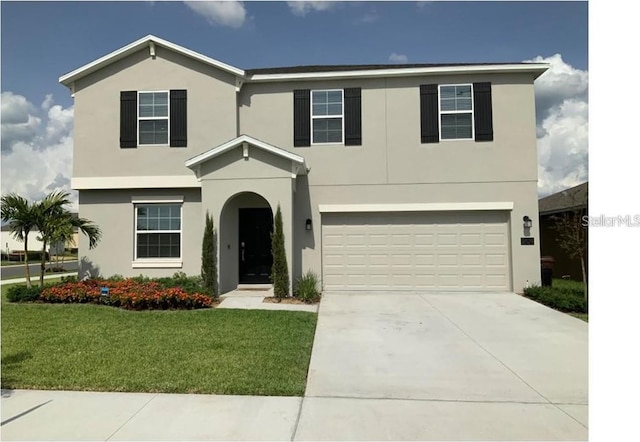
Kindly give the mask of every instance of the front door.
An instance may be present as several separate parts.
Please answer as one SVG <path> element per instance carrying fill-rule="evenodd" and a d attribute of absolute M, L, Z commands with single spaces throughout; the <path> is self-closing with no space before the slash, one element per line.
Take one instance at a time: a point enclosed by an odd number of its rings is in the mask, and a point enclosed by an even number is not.
<path fill-rule="evenodd" d="M 271 241 L 271 234 L 273 226 L 272 211 L 268 208 L 239 208 L 239 284 L 261 284 L 270 283 L 270 277 L 272 264 Z"/>

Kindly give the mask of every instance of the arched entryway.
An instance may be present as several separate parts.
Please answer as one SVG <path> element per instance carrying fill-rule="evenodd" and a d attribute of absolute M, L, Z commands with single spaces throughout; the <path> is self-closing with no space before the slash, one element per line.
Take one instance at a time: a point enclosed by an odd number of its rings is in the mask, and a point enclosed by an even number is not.
<path fill-rule="evenodd" d="M 243 284 L 269 284 L 272 264 L 271 243 L 271 233 L 273 226 L 273 210 L 265 198 L 255 192 L 241 192 L 229 198 L 224 205 L 221 212 L 220 227 L 220 261 L 221 285 L 226 288 L 231 289 Z"/>

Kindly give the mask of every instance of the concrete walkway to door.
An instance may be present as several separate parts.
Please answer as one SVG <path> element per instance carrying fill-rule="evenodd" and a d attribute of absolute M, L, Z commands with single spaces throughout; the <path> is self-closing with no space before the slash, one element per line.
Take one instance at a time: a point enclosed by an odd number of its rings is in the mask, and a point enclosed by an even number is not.
<path fill-rule="evenodd" d="M 306 390 L 295 438 L 302 440 L 588 440 L 588 324 L 514 294 L 477 294 L 326 294 L 322 300 Z"/>

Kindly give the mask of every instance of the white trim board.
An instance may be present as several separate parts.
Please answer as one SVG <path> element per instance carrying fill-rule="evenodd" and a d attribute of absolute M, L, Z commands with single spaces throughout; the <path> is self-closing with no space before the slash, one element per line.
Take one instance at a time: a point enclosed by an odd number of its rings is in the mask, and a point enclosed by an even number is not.
<path fill-rule="evenodd" d="M 71 188 L 75 190 L 106 189 L 123 189 L 146 188 L 200 188 L 201 184 L 194 175 L 180 175 L 178 176 L 147 176 L 95 177 L 73 177 L 71 180 Z"/>
<path fill-rule="evenodd" d="M 346 213 L 369 212 L 419 212 L 442 211 L 467 211 L 490 210 L 513 210 L 514 202 L 459 202 L 457 203 L 429 203 L 385 204 L 345 204 L 319 205 L 319 209 L 320 213 Z"/>

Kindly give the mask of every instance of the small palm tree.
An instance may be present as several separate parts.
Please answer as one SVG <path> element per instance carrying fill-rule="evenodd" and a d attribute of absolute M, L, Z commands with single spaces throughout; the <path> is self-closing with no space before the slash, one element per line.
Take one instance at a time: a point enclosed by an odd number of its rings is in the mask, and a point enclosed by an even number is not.
<path fill-rule="evenodd" d="M 2 221 L 8 224 L 14 238 L 24 242 L 24 257 L 27 287 L 31 287 L 30 273 L 28 259 L 28 237 L 30 232 L 36 228 L 37 217 L 35 204 L 14 193 L 2 196 L 1 201 L 1 215 Z"/>
<path fill-rule="evenodd" d="M 72 231 L 74 227 L 87 236 L 89 240 L 89 248 L 92 249 L 97 245 L 101 237 L 101 232 L 99 227 L 89 220 L 84 218 L 74 218 L 70 211 L 64 206 L 70 204 L 68 192 L 63 192 L 57 191 L 49 194 L 40 202 L 36 206 L 36 220 L 35 224 L 40 233 L 40 239 L 43 245 L 42 247 L 40 283 L 43 287 L 46 262 L 46 246 L 56 241 L 60 236 Z"/>

